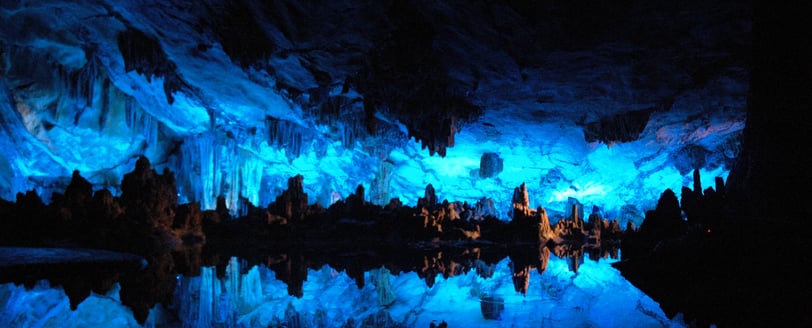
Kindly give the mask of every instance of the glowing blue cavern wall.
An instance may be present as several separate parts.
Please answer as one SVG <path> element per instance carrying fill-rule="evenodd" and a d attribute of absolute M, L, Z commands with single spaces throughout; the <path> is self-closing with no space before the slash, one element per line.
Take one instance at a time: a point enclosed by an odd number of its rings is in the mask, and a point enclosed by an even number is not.
<path fill-rule="evenodd" d="M 264 57 L 261 67 L 246 64 L 234 51 L 232 39 L 218 36 L 217 24 L 195 27 L 196 16 L 211 15 L 202 6 L 162 16 L 160 8 L 118 1 L 52 3 L 33 1 L 24 6 L 4 5 L 0 10 L 0 58 L 3 64 L 0 70 L 0 197 L 10 200 L 19 192 L 34 189 L 47 201 L 52 192 L 63 190 L 76 169 L 98 188 L 109 188 L 116 194 L 122 175 L 131 170 L 138 155 L 146 155 L 158 170 L 166 168 L 175 173 L 182 202 L 200 202 L 204 209 L 214 208 L 216 196 L 223 195 L 232 214 L 240 213 L 244 200 L 262 206 L 275 199 L 290 177 L 301 173 L 311 201 L 326 206 L 364 184 L 370 201 L 381 204 L 396 197 L 413 206 L 427 184 L 432 184 L 441 199 L 473 202 L 484 196 L 494 199 L 500 215 L 505 216 L 513 188 L 526 182 L 532 204 L 562 213 L 569 198 L 602 208 L 608 217 L 638 222 L 664 189 L 689 185 L 691 169 L 699 169 L 707 187 L 715 176 L 726 177 L 737 154 L 748 86 L 746 70 L 734 63 L 703 79 L 701 86 L 690 85 L 683 67 L 671 62 L 653 62 L 657 72 L 671 72 L 675 78 L 652 77 L 664 90 L 629 85 L 629 80 L 642 78 L 636 67 L 598 57 L 600 52 L 586 54 L 558 49 L 542 56 L 551 67 L 518 67 L 499 43 L 471 39 L 491 55 L 466 57 L 472 66 L 498 68 L 483 72 L 477 81 L 465 66 L 454 66 L 457 58 L 439 57 L 454 90 L 475 84 L 479 87 L 459 93 L 483 113 L 455 125 L 454 145 L 441 157 L 424 148 L 425 140 L 417 141 L 405 114 L 381 109 L 369 116 L 363 103 L 372 97 L 351 81 L 352 70 L 360 69 L 341 60 L 351 56 L 338 52 L 331 56 L 296 54 L 295 42 L 327 45 L 331 40 L 312 39 L 296 40 L 273 22 L 256 25 L 278 49 Z M 585 124 L 622 112 L 656 107 L 636 139 L 619 142 L 585 141 Z M 364 53 L 373 46 L 375 28 L 359 28 L 337 37 Z M 502 172 L 486 178 L 479 174 L 481 158 L 484 153 L 496 153 L 503 162 Z M 471 45 L 443 33 L 434 36 L 450 56 Z M 363 24 L 365 20 L 337 15 L 344 23 Z M 654 106 L 668 92 L 668 109 Z M 587 56 L 595 65 L 579 65 L 578 56 Z M 325 115 L 325 104 L 336 104 L 338 110 Z M 54 21 L 52 12 L 69 13 Z M 364 124 L 373 121 L 378 127 L 372 131 Z M 725 32 L 726 41 L 741 34 Z M 396 31 L 409 38 L 410 30 Z M 532 102 L 523 100 L 528 89 Z"/>

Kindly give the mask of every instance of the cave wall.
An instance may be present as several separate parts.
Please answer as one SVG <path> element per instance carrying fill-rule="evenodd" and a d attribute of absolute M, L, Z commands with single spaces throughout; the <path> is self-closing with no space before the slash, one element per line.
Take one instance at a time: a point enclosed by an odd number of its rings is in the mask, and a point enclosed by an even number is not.
<path fill-rule="evenodd" d="M 351 193 L 358 184 L 368 185 L 375 202 L 385 203 L 392 196 L 414 205 L 426 184 L 435 185 L 441 198 L 466 202 L 492 196 L 506 215 L 512 187 L 527 182 L 533 203 L 563 212 L 569 197 L 610 209 L 618 217 L 625 207 L 635 221 L 665 187 L 676 189 L 691 182 L 691 170 L 698 168 L 709 186 L 714 176 L 726 176 L 739 154 L 750 76 L 748 66 L 752 7 L 748 1 L 664 3 L 633 1 L 614 3 L 511 1 L 503 3 L 453 1 L 442 3 L 400 0 L 375 2 L 205 1 L 192 5 L 183 2 L 147 1 L 131 2 L 78 0 L 56 3 L 48 1 L 4 2 L 0 9 L 0 58 L 1 113 L 0 196 L 12 200 L 17 192 L 34 189 L 46 199 L 66 185 L 75 169 L 95 185 L 117 194 L 121 176 L 132 169 L 139 155 L 146 155 L 158 169 L 168 168 L 176 174 L 181 201 L 194 201 L 213 209 L 217 195 L 225 195 L 231 212 L 238 213 L 244 203 L 267 204 L 283 189 L 288 178 L 302 173 L 310 198 L 324 205 Z M 504 164 L 498 174 L 481 176 L 481 156 L 496 153 Z"/>

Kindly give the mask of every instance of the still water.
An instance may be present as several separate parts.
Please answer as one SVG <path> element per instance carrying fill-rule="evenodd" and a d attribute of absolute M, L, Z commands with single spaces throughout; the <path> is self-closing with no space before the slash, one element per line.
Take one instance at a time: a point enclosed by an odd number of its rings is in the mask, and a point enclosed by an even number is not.
<path fill-rule="evenodd" d="M 198 265 L 177 254 L 160 259 L 151 259 L 148 267 L 136 275 L 126 274 L 105 276 L 94 282 L 84 281 L 90 294 L 72 309 L 68 295 L 79 293 L 75 283 L 62 281 L 60 286 L 52 286 L 48 280 L 38 280 L 28 286 L 6 283 L 0 286 L 0 327 L 381 327 L 430 327 L 445 324 L 449 327 L 647 327 L 684 326 L 679 316 L 668 319 L 658 304 L 628 282 L 611 265 L 617 254 L 561 256 L 544 248 L 538 252 L 509 252 L 508 256 L 485 254 L 476 249 L 406 251 L 385 253 L 386 259 L 378 257 L 380 252 L 346 252 L 318 258 L 289 253 L 255 256 L 252 261 L 230 256 L 211 257 Z"/>

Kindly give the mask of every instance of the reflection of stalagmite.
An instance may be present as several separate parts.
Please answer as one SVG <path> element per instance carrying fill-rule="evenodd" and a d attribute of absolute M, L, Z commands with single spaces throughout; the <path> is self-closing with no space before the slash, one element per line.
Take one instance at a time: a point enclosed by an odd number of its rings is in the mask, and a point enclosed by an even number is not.
<path fill-rule="evenodd" d="M 523 294 L 527 293 L 529 286 L 529 274 L 530 268 L 527 266 L 522 266 L 520 267 L 512 262 L 511 265 L 513 268 L 512 276 L 515 290 Z"/>
<path fill-rule="evenodd" d="M 257 266 L 253 266 L 246 274 L 241 276 L 239 297 L 240 301 L 240 310 L 245 313 L 255 306 L 262 297 L 262 289 L 259 271 Z"/>
<path fill-rule="evenodd" d="M 235 305 L 240 304 L 239 296 L 240 286 L 240 267 L 238 259 L 235 257 L 231 257 L 228 264 L 226 268 L 226 275 L 225 290 L 228 294 L 230 303 Z"/>
<path fill-rule="evenodd" d="M 578 204 L 573 204 L 572 207 L 572 219 L 574 226 L 574 228 L 581 229 L 583 228 L 583 223 L 582 219 L 579 215 L 579 208 Z"/>
<path fill-rule="evenodd" d="M 390 305 L 395 302 L 395 297 L 394 288 L 391 283 L 391 277 L 390 272 L 386 267 L 381 267 L 379 270 L 371 272 L 371 277 L 372 281 L 375 286 L 378 297 L 378 301 L 379 305 L 384 306 Z"/>
<path fill-rule="evenodd" d="M 541 274 L 545 272 L 546 271 L 549 260 L 550 255 L 550 251 L 548 247 L 544 246 L 539 248 L 539 265 L 537 269 L 539 274 Z"/>
<path fill-rule="evenodd" d="M 296 310 L 292 303 L 288 303 L 285 312 L 285 322 L 287 323 L 286 327 L 293 328 L 300 328 L 305 327 L 302 322 L 301 314 Z"/>
<path fill-rule="evenodd" d="M 581 264 L 583 264 L 584 259 L 583 258 L 583 254 L 582 252 L 578 252 L 573 255 L 570 259 L 570 265 L 569 267 L 572 272 L 577 273 Z"/>
<path fill-rule="evenodd" d="M 213 284 L 214 280 L 213 269 L 210 267 L 205 267 L 201 269 L 199 292 L 199 297 L 198 320 L 197 324 L 201 326 L 208 326 L 212 320 L 212 313 L 214 300 L 213 289 Z"/>

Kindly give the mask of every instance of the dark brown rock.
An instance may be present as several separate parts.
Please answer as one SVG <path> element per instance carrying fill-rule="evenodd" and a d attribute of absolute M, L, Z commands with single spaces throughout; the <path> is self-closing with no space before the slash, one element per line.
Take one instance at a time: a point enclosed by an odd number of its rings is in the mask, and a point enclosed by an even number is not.
<path fill-rule="evenodd" d="M 177 190 L 173 174 L 166 170 L 161 174 L 157 174 L 151 167 L 149 160 L 145 157 L 141 156 L 136 163 L 135 169 L 124 176 L 121 186 L 122 193 L 121 198 L 122 205 L 126 208 L 127 217 L 138 222 L 144 222 L 153 227 L 171 227 L 174 219 L 174 212 L 177 205 Z"/>
<path fill-rule="evenodd" d="M 298 222 L 303 221 L 308 208 L 308 196 L 303 189 L 303 176 L 298 175 L 288 179 L 288 189 L 284 191 L 281 195 L 277 197 L 275 202 L 269 205 L 269 210 L 272 214 L 282 216 L 290 220 Z"/>
<path fill-rule="evenodd" d="M 425 187 L 424 197 L 418 199 L 418 208 L 431 208 L 435 207 L 438 203 L 437 196 L 436 196 L 434 187 L 430 183 Z"/>

